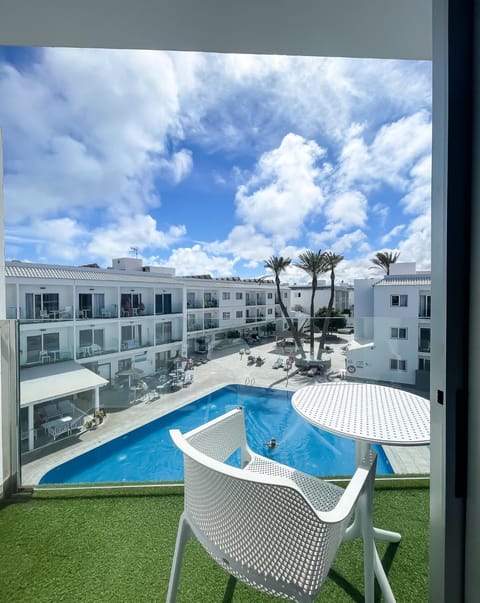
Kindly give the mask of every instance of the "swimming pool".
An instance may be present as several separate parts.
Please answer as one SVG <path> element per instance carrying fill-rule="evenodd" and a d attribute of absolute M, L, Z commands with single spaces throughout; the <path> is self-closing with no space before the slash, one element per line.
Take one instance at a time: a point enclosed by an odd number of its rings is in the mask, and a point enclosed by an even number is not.
<path fill-rule="evenodd" d="M 181 453 L 172 445 L 168 429 L 179 428 L 183 433 L 238 406 L 244 406 L 248 444 L 256 452 L 306 472 L 320 476 L 353 474 L 355 454 L 353 441 L 320 430 L 305 422 L 291 407 L 291 392 L 249 386 L 231 385 L 222 388 L 188 405 L 117 438 L 52 469 L 41 478 L 40 484 L 175 481 L 183 479 L 183 461 Z M 382 474 L 394 473 L 381 447 L 374 447 L 378 453 L 377 473 Z M 266 444 L 273 436 L 280 445 L 270 449 Z"/>

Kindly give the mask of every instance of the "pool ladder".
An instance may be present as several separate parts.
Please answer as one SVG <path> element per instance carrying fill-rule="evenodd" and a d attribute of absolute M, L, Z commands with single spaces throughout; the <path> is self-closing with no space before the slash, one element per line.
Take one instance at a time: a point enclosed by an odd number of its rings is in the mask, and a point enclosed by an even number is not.
<path fill-rule="evenodd" d="M 255 378 L 253 377 L 247 377 L 245 380 L 245 385 L 254 385 L 255 383 Z"/>

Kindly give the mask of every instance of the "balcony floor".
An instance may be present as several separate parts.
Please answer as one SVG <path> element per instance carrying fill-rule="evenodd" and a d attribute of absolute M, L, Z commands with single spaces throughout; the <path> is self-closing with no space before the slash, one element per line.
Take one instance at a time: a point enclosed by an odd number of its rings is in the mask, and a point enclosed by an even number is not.
<path fill-rule="evenodd" d="M 178 488 L 142 488 L 121 490 L 47 491 L 38 490 L 32 495 L 19 496 L 14 500 L 4 502 L 0 508 L 0 582 L 2 586 L 2 600 L 21 603 L 56 601 L 77 601 L 97 603 L 119 601 L 153 602 L 165 600 L 179 517 L 183 507 L 183 498 Z M 400 544 L 379 544 L 378 549 L 397 601 L 419 603 L 428 600 L 428 576 L 429 488 L 425 481 L 393 481 L 377 483 L 375 498 L 375 524 L 402 533 Z M 228 575 L 218 567 L 194 540 L 186 548 L 177 603 L 191 603 L 198 600 L 204 603 L 265 603 L 279 600 L 258 592 L 241 583 L 230 581 Z M 363 601 L 363 574 L 361 541 L 356 541 L 343 544 L 317 602 L 332 602 Z"/>

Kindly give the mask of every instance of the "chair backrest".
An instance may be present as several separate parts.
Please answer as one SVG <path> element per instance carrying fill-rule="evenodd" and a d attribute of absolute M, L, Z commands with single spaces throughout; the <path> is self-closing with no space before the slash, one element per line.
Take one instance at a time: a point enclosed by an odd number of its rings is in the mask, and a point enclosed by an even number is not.
<path fill-rule="evenodd" d="M 62 400 L 57 403 L 58 408 L 63 415 L 70 415 L 74 412 L 75 408 L 71 401 L 69 400 Z"/>
<path fill-rule="evenodd" d="M 47 419 L 47 420 L 56 418 L 57 417 L 61 416 L 62 413 L 59 410 L 56 403 L 49 403 L 42 408 Z"/>
<path fill-rule="evenodd" d="M 351 505 L 341 504 L 339 513 L 328 507 L 322 511 L 315 509 L 295 481 L 284 476 L 281 471 L 274 475 L 247 471 L 224 463 L 239 447 L 242 467 L 255 455 L 247 447 L 242 409 L 236 409 L 184 435 L 178 430 L 171 430 L 170 435 L 184 455 L 185 515 L 195 536 L 210 555 L 231 574 L 265 592 L 289 597 L 299 601 L 310 601 L 320 589 L 326 577 L 351 516 L 353 507 L 362 487 L 358 482 Z"/>

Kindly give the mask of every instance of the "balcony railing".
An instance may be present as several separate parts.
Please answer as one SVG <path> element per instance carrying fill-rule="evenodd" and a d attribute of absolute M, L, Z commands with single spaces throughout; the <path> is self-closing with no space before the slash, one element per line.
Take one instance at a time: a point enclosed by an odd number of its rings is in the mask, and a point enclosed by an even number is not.
<path fill-rule="evenodd" d="M 212 319 L 210 320 L 205 320 L 204 327 L 205 329 L 209 329 L 218 328 L 219 326 L 219 320 Z"/>
<path fill-rule="evenodd" d="M 137 340 L 131 339 L 133 340 L 123 340 L 121 343 L 121 351 L 146 347 L 150 347 L 153 345 L 152 342 L 146 341 L 141 342 Z"/>
<path fill-rule="evenodd" d="M 187 330 L 188 332 L 200 330 L 203 330 L 203 322 L 199 322 L 197 321 L 195 322 L 188 322 L 187 325 Z"/>
<path fill-rule="evenodd" d="M 164 338 L 160 338 L 156 340 L 155 345 L 163 345 L 167 344 L 180 342 L 183 340 L 182 336 L 170 336 L 172 337 Z"/>
<path fill-rule="evenodd" d="M 218 301 L 217 299 L 213 299 L 211 300 L 205 300 L 203 304 L 203 307 L 206 308 L 214 308 L 218 307 Z"/>
<path fill-rule="evenodd" d="M 118 351 L 118 341 L 110 341 L 107 346 L 102 346 L 95 344 L 88 345 L 84 346 L 79 346 L 77 349 L 77 358 L 79 359 L 88 357 L 105 355 L 119 352 Z"/>
<path fill-rule="evenodd" d="M 20 367 L 26 367 L 70 360 L 73 360 L 73 350 L 41 350 L 37 352 L 28 352 L 26 358 L 20 361 Z"/>
<path fill-rule="evenodd" d="M 203 301 L 199 300 L 194 300 L 196 301 L 187 301 L 187 308 L 188 310 L 193 309 L 199 309 L 204 308 L 204 304 Z"/>

